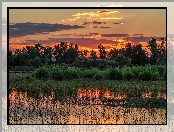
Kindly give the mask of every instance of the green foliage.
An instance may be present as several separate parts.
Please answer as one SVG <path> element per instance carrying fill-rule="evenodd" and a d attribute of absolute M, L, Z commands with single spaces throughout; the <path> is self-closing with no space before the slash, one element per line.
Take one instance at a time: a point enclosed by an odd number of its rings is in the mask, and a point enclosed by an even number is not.
<path fill-rule="evenodd" d="M 11 61 L 13 66 L 27 65 L 28 65 L 28 61 L 30 56 L 28 55 L 30 54 L 24 53 L 19 53 L 15 55 L 8 59 L 13 59 Z"/>
<path fill-rule="evenodd" d="M 122 78 L 122 73 L 120 69 L 118 68 L 110 68 L 108 71 L 108 72 L 106 76 L 107 79 L 116 80 L 121 80 Z"/>
<path fill-rule="evenodd" d="M 33 73 L 33 76 L 37 78 L 46 78 L 50 77 L 55 80 L 69 80 L 81 78 L 93 78 L 97 80 L 100 79 L 120 80 L 122 79 L 125 80 L 139 79 L 140 80 L 162 80 L 160 79 L 166 80 L 166 67 L 163 65 L 158 66 L 156 65 L 150 66 L 152 65 L 138 66 L 133 66 L 131 67 L 125 66 L 121 68 L 115 67 L 109 67 L 102 70 L 98 68 L 93 67 L 89 68 L 83 68 L 73 67 L 57 65 L 56 66 L 52 66 L 48 67 L 45 66 L 37 68 Z"/>
<path fill-rule="evenodd" d="M 32 66 L 20 65 L 22 66 L 19 66 L 11 67 L 11 70 L 14 71 L 26 71 L 27 72 L 32 71 L 36 68 Z"/>
<path fill-rule="evenodd" d="M 131 59 L 124 57 L 126 56 L 121 55 L 117 57 L 116 57 L 115 61 L 117 66 L 121 67 L 126 66 L 130 66 L 131 64 Z"/>
<path fill-rule="evenodd" d="M 154 67 L 149 65 L 145 66 L 147 67 L 142 67 L 142 68 L 139 74 L 139 79 L 143 80 L 147 80 L 145 81 L 150 80 L 157 80 L 159 76 L 159 73 L 156 68 L 155 70 Z"/>
<path fill-rule="evenodd" d="M 158 73 L 159 71 L 160 76 L 164 76 L 166 73 L 166 66 L 164 65 L 158 65 L 157 68 Z"/>
<path fill-rule="evenodd" d="M 86 69 L 83 71 L 81 76 L 83 77 L 81 78 L 93 78 L 93 77 L 97 72 L 101 72 L 96 68 L 92 68 L 90 69 Z"/>
<path fill-rule="evenodd" d="M 91 87 L 95 89 L 95 88 L 104 89 L 107 87 L 113 92 L 124 92 L 128 95 L 132 96 L 137 93 L 137 91 L 141 94 L 147 91 L 154 93 L 161 91 L 165 92 L 166 88 L 166 81 L 160 81 L 162 80 L 155 81 L 151 81 L 131 80 L 127 81 L 123 80 L 114 81 L 116 80 L 102 80 L 104 81 L 98 80 L 94 80 L 93 78 L 89 79 L 85 79 L 81 78 L 76 80 L 63 80 L 61 81 L 49 79 L 45 80 L 41 80 L 33 78 L 32 77 L 30 83 L 27 79 L 23 79 L 24 76 L 22 74 L 20 75 L 10 75 L 9 82 L 9 91 L 10 91 L 14 88 L 20 92 L 21 91 L 28 91 L 30 95 L 35 96 L 33 97 L 38 97 L 40 92 L 43 92 L 46 96 L 46 94 L 50 96 L 52 88 L 55 92 L 56 96 L 56 98 L 60 100 L 64 99 L 67 95 L 71 95 L 76 96 L 77 90 L 80 88 L 86 88 Z"/>
<path fill-rule="evenodd" d="M 123 75 L 123 79 L 127 80 L 134 79 L 135 78 L 135 74 L 133 73 L 133 69 L 132 71 L 130 67 L 123 67 L 122 73 Z"/>
<path fill-rule="evenodd" d="M 41 67 L 40 67 L 34 70 L 33 74 L 32 72 L 32 76 L 33 76 L 40 79 L 47 78 L 50 76 L 50 72 L 48 68 L 45 66 Z"/>
<path fill-rule="evenodd" d="M 166 57 L 162 57 L 164 58 L 158 58 L 156 62 L 157 65 L 166 65 Z"/>
<path fill-rule="evenodd" d="M 131 69 L 132 72 L 135 76 L 135 78 L 138 78 L 139 74 L 141 70 L 142 66 L 132 66 Z"/>
<path fill-rule="evenodd" d="M 35 57 L 33 61 L 32 58 L 29 62 L 29 66 L 30 65 L 37 68 L 43 65 L 40 58 L 38 57 L 36 57 L 36 59 Z"/>
<path fill-rule="evenodd" d="M 80 75 L 79 74 L 80 72 L 78 68 L 73 67 L 69 67 L 57 65 L 58 66 L 51 67 L 50 70 L 50 75 L 52 79 L 57 80 L 61 80 L 59 81 L 64 80 L 75 79 L 79 78 Z"/>
<path fill-rule="evenodd" d="M 100 80 L 103 79 L 103 73 L 102 72 L 99 72 L 95 73 L 96 74 L 92 77 L 96 80 Z"/>
<path fill-rule="evenodd" d="M 56 80 L 60 80 L 60 81 L 64 79 L 65 78 L 64 71 L 66 68 L 66 67 L 58 65 L 56 66 L 55 66 L 51 68 L 50 69 L 50 75 L 52 79 Z"/>

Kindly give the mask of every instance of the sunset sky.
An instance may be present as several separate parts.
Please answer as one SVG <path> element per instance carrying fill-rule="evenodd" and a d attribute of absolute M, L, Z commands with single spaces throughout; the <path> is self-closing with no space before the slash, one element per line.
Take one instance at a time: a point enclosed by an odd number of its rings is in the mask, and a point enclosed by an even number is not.
<path fill-rule="evenodd" d="M 10 9 L 9 14 L 9 38 L 10 50 L 14 51 L 17 48 L 21 49 L 27 45 L 31 46 L 37 43 L 40 43 L 46 46 L 53 46 L 61 42 L 66 42 L 71 43 L 78 44 L 81 49 L 86 49 L 90 50 L 92 49 L 97 50 L 97 44 L 103 44 L 106 49 L 124 47 L 127 42 L 147 44 L 148 41 L 154 36 L 159 40 L 166 37 L 166 9 Z"/>

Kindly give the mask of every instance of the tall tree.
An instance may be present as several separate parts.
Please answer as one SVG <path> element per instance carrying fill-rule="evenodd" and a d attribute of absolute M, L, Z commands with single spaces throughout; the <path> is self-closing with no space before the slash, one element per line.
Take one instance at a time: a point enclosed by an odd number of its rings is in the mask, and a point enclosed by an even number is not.
<path fill-rule="evenodd" d="M 95 60 L 96 58 L 97 60 L 97 56 L 95 51 L 93 50 L 91 50 L 90 53 L 90 58 Z"/>
<path fill-rule="evenodd" d="M 105 47 L 101 44 L 99 44 L 98 47 L 99 51 L 98 49 L 99 53 L 101 59 L 105 59 L 107 54 L 106 50 L 105 52 Z"/>
<path fill-rule="evenodd" d="M 119 56 L 121 50 L 119 49 L 113 48 L 115 49 L 111 49 L 108 53 L 107 56 L 110 57 L 112 58 L 110 59 L 114 59 Z"/>
<path fill-rule="evenodd" d="M 151 64 L 156 64 L 156 62 L 158 58 L 158 50 L 156 40 L 157 39 L 153 38 L 148 42 L 148 48 L 149 48 L 151 52 L 150 61 Z"/>
<path fill-rule="evenodd" d="M 142 49 L 142 45 L 140 44 L 136 45 L 135 44 L 132 48 L 132 57 L 131 61 L 132 65 L 145 65 L 147 62 L 147 58 L 145 50 Z"/>

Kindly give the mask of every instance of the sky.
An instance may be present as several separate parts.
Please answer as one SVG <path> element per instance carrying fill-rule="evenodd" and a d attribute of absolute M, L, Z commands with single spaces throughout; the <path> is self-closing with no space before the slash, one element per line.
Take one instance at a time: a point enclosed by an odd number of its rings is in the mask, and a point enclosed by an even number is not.
<path fill-rule="evenodd" d="M 112 48 L 119 48 L 124 47 L 127 42 L 136 43 L 142 43 L 144 46 L 154 36 L 159 40 L 166 36 L 166 9 L 10 9 L 9 14 L 9 38 L 10 50 L 14 51 L 17 48 L 21 49 L 27 45 L 31 46 L 37 43 L 40 43 L 46 46 L 53 46 L 61 42 L 66 42 L 76 44 L 83 50 L 97 50 L 97 45 L 102 44 L 108 51 Z"/>
<path fill-rule="evenodd" d="M 112 7 L 167 7 L 167 32 L 170 37 L 171 35 L 172 33 L 173 35 L 174 28 L 173 24 L 174 20 L 173 14 L 174 10 L 173 6 L 171 2 L 151 2 L 149 5 L 149 2 L 77 2 L 37 2 L 34 3 L 30 2 L 17 2 L 19 3 L 13 2 L 2 2 L 2 49 L 6 50 L 7 48 L 7 7 L 66 7 L 71 7 L 75 6 L 78 7 L 85 7 L 83 6 L 90 7 L 107 7 L 105 6 Z M 17 48 L 15 47 L 22 48 L 23 46 L 20 41 L 20 43 L 17 44 L 19 45 L 11 45 L 11 49 L 13 50 Z M 129 23 L 125 23 L 121 25 L 125 25 L 124 26 Z M 121 20 L 125 20 L 125 16 L 124 18 Z M 28 16 L 31 16 L 29 13 Z M 159 16 L 159 18 L 161 17 L 163 16 Z M 118 44 L 117 48 L 119 46 Z M 17 18 L 18 19 L 21 17 Z M 117 33 L 119 33 L 118 31 Z M 36 17 L 35 18 L 36 20 Z M 146 20 L 147 22 L 147 19 Z M 118 25 L 117 26 L 118 28 Z M 96 31 L 96 28 L 95 29 Z M 17 41 L 17 38 L 16 39 Z M 31 45 L 31 42 L 30 43 Z"/>

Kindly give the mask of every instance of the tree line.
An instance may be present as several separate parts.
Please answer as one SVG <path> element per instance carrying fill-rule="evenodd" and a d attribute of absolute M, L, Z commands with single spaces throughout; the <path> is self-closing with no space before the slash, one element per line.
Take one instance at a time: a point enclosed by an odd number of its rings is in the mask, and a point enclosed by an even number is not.
<path fill-rule="evenodd" d="M 153 38 L 148 42 L 147 43 L 147 48 L 150 52 L 147 51 L 142 48 L 142 44 L 136 44 L 136 45 L 129 43 L 126 44 L 125 48 L 120 49 L 114 48 L 109 50 L 111 51 L 106 51 L 105 47 L 101 44 L 98 45 L 98 49 L 99 55 L 98 57 L 96 51 L 92 50 L 91 51 L 85 50 L 80 50 L 77 44 L 72 44 L 74 43 L 69 44 L 66 42 L 61 42 L 53 47 L 48 46 L 44 47 L 43 45 L 39 43 L 34 46 L 29 46 L 23 47 L 23 49 L 22 50 L 18 49 L 17 48 L 13 54 L 12 51 L 8 51 L 9 57 L 9 68 L 17 66 L 32 66 L 36 68 L 37 68 L 44 65 L 61 64 L 77 66 L 92 67 L 98 67 L 96 66 L 105 67 L 106 65 L 111 66 L 119 66 L 121 67 L 125 65 L 132 66 L 138 65 L 139 66 L 143 66 L 147 64 L 154 65 L 165 65 L 166 63 L 166 43 L 164 39 L 162 38 L 160 44 L 157 44 L 156 40 L 157 39 Z M 89 57 L 87 54 L 90 53 Z"/>

